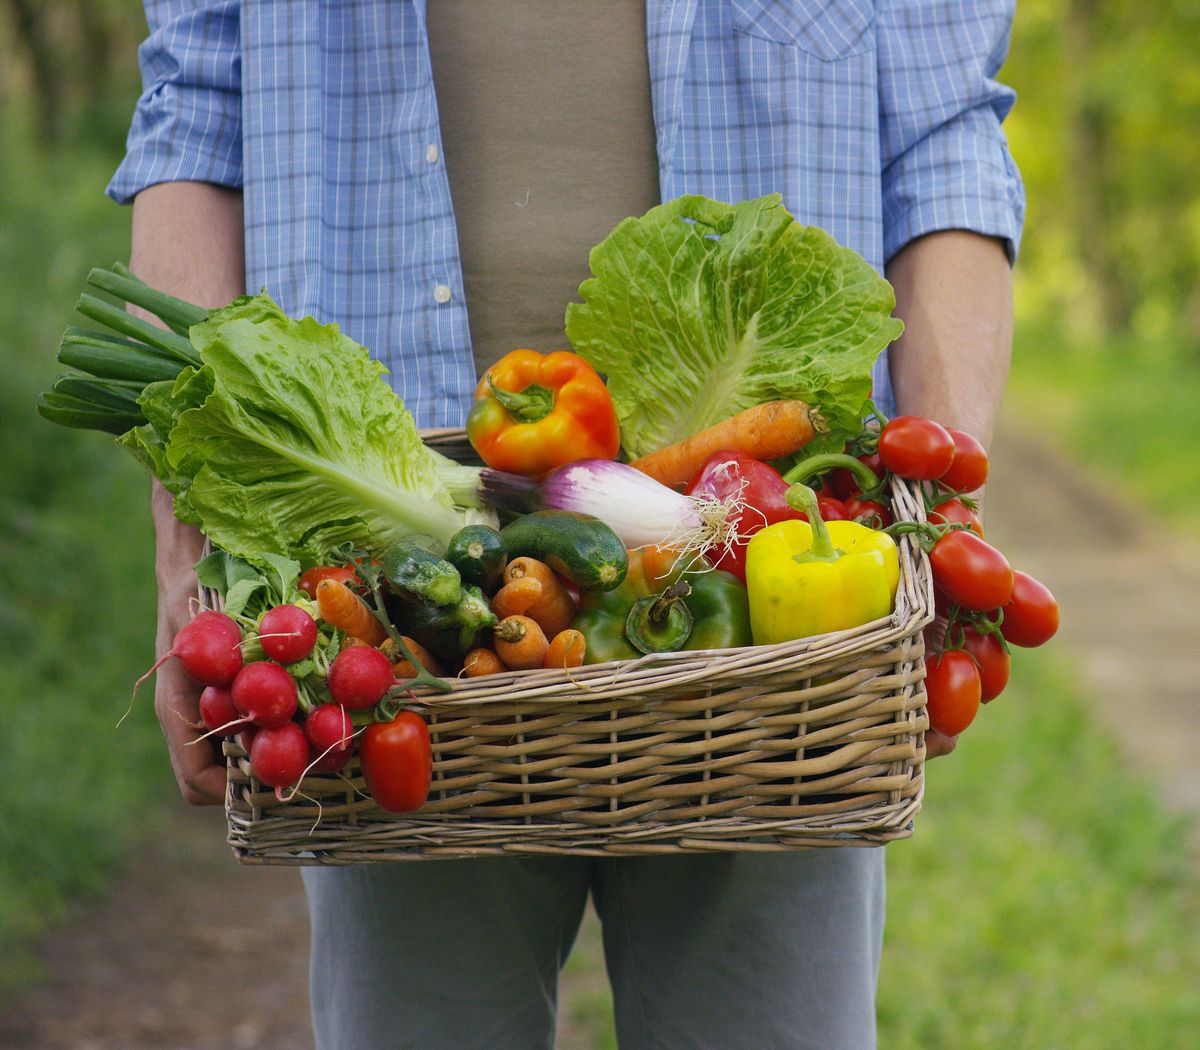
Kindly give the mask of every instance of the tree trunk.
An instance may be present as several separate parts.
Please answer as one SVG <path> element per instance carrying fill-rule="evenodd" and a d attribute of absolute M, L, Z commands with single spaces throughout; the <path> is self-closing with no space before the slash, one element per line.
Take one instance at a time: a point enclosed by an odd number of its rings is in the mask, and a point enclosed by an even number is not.
<path fill-rule="evenodd" d="M 9 0 L 16 39 L 27 55 L 30 65 L 37 123 L 36 134 L 43 146 L 52 146 L 57 142 L 61 126 L 63 92 L 62 81 L 57 73 L 50 31 L 48 5 L 32 0 Z"/>
<path fill-rule="evenodd" d="M 1128 330 L 1136 304 L 1136 285 L 1114 227 L 1114 220 L 1120 213 L 1118 182 L 1109 159 L 1112 154 L 1112 114 L 1101 99 L 1094 97 L 1091 87 L 1095 74 L 1091 61 L 1105 6 L 1100 0 L 1069 0 L 1066 30 L 1068 52 L 1075 56 L 1075 73 L 1071 104 L 1068 183 L 1078 255 L 1096 291 L 1099 318 L 1108 333 Z"/>

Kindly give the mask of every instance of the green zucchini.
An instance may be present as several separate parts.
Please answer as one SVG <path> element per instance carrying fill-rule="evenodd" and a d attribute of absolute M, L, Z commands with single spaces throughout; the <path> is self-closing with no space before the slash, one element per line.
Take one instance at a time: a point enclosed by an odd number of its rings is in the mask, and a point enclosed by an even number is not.
<path fill-rule="evenodd" d="M 510 558 L 525 556 L 536 558 L 583 589 L 604 591 L 620 586 L 629 568 L 626 547 L 609 526 L 593 516 L 572 511 L 546 510 L 524 515 L 504 527 L 500 534 Z"/>
<path fill-rule="evenodd" d="M 436 553 L 436 543 L 431 538 L 419 537 L 406 542 L 395 544 L 383 553 L 380 559 L 382 573 L 387 582 L 394 591 L 437 606 L 451 605 L 459 601 L 462 595 L 462 580 L 456 567 Z"/>
<path fill-rule="evenodd" d="M 417 600 L 408 595 L 394 594 L 387 599 L 389 615 L 402 633 L 413 638 L 441 659 L 451 662 L 459 660 L 472 648 L 481 643 L 483 632 L 497 623 L 499 618 L 491 611 L 488 601 L 476 586 L 463 586 L 458 602 L 440 606 Z"/>
<path fill-rule="evenodd" d="M 464 582 L 480 587 L 486 595 L 492 593 L 500 586 L 503 571 L 507 561 L 507 551 L 499 533 L 488 525 L 476 524 L 465 526 L 452 536 L 447 547 L 446 558 L 459 572 Z"/>

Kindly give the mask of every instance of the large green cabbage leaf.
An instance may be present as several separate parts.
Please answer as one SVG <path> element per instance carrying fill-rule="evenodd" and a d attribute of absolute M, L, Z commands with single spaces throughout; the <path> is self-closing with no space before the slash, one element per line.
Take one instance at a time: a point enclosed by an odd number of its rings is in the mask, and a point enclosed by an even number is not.
<path fill-rule="evenodd" d="M 204 366 L 185 370 L 175 382 L 148 386 L 141 401 L 149 423 L 126 435 L 121 441 L 151 467 L 176 497 L 176 516 L 201 527 L 216 546 L 252 561 L 270 553 L 317 563 L 344 540 L 371 551 L 418 533 L 446 541 L 465 521 L 436 474 L 440 458 L 423 444 L 410 414 L 382 378 L 387 369 L 335 326 L 290 319 L 265 295 L 239 299 L 190 331 Z"/>
<path fill-rule="evenodd" d="M 902 332 L 902 323 L 890 316 L 895 304 L 892 287 L 859 254 L 839 245 L 820 228 L 802 226 L 783 208 L 779 194 L 731 205 L 700 196 L 683 196 L 621 223 L 588 256 L 593 275 L 580 286 L 583 303 L 569 305 L 565 330 L 575 350 L 607 377 L 621 426 L 622 442 L 630 456 L 641 456 L 671 444 L 755 404 L 776 399 L 799 399 L 818 410 L 826 432 L 811 448 L 838 447 L 861 428 L 871 390 L 870 368 L 882 349 Z"/>

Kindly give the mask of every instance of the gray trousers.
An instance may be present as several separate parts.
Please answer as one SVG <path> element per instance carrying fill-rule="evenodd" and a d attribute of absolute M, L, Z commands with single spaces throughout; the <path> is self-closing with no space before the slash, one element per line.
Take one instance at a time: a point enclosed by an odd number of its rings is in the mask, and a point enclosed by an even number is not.
<path fill-rule="evenodd" d="M 875 1045 L 875 990 L 884 924 L 884 850 L 847 848 L 775 854 L 724 854 L 602 859 L 575 858 L 481 859 L 303 869 L 312 920 L 311 997 L 317 1046 L 322 1050 L 538 1050 L 553 1047 L 558 972 L 571 949 L 590 890 L 602 922 L 606 964 L 613 990 L 617 1033 L 622 1050 L 868 1050 Z"/>

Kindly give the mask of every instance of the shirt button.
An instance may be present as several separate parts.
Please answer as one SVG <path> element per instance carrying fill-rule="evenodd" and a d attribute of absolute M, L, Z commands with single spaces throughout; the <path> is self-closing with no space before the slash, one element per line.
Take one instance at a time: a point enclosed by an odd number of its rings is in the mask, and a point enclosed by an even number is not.
<path fill-rule="evenodd" d="M 439 150 L 437 144 L 429 144 L 426 148 L 425 154 L 426 160 L 430 163 L 437 163 L 439 156 Z"/>
<path fill-rule="evenodd" d="M 450 287 L 444 284 L 437 284 L 434 289 L 434 298 L 436 302 L 440 304 L 448 302 L 451 297 L 451 291 Z"/>

